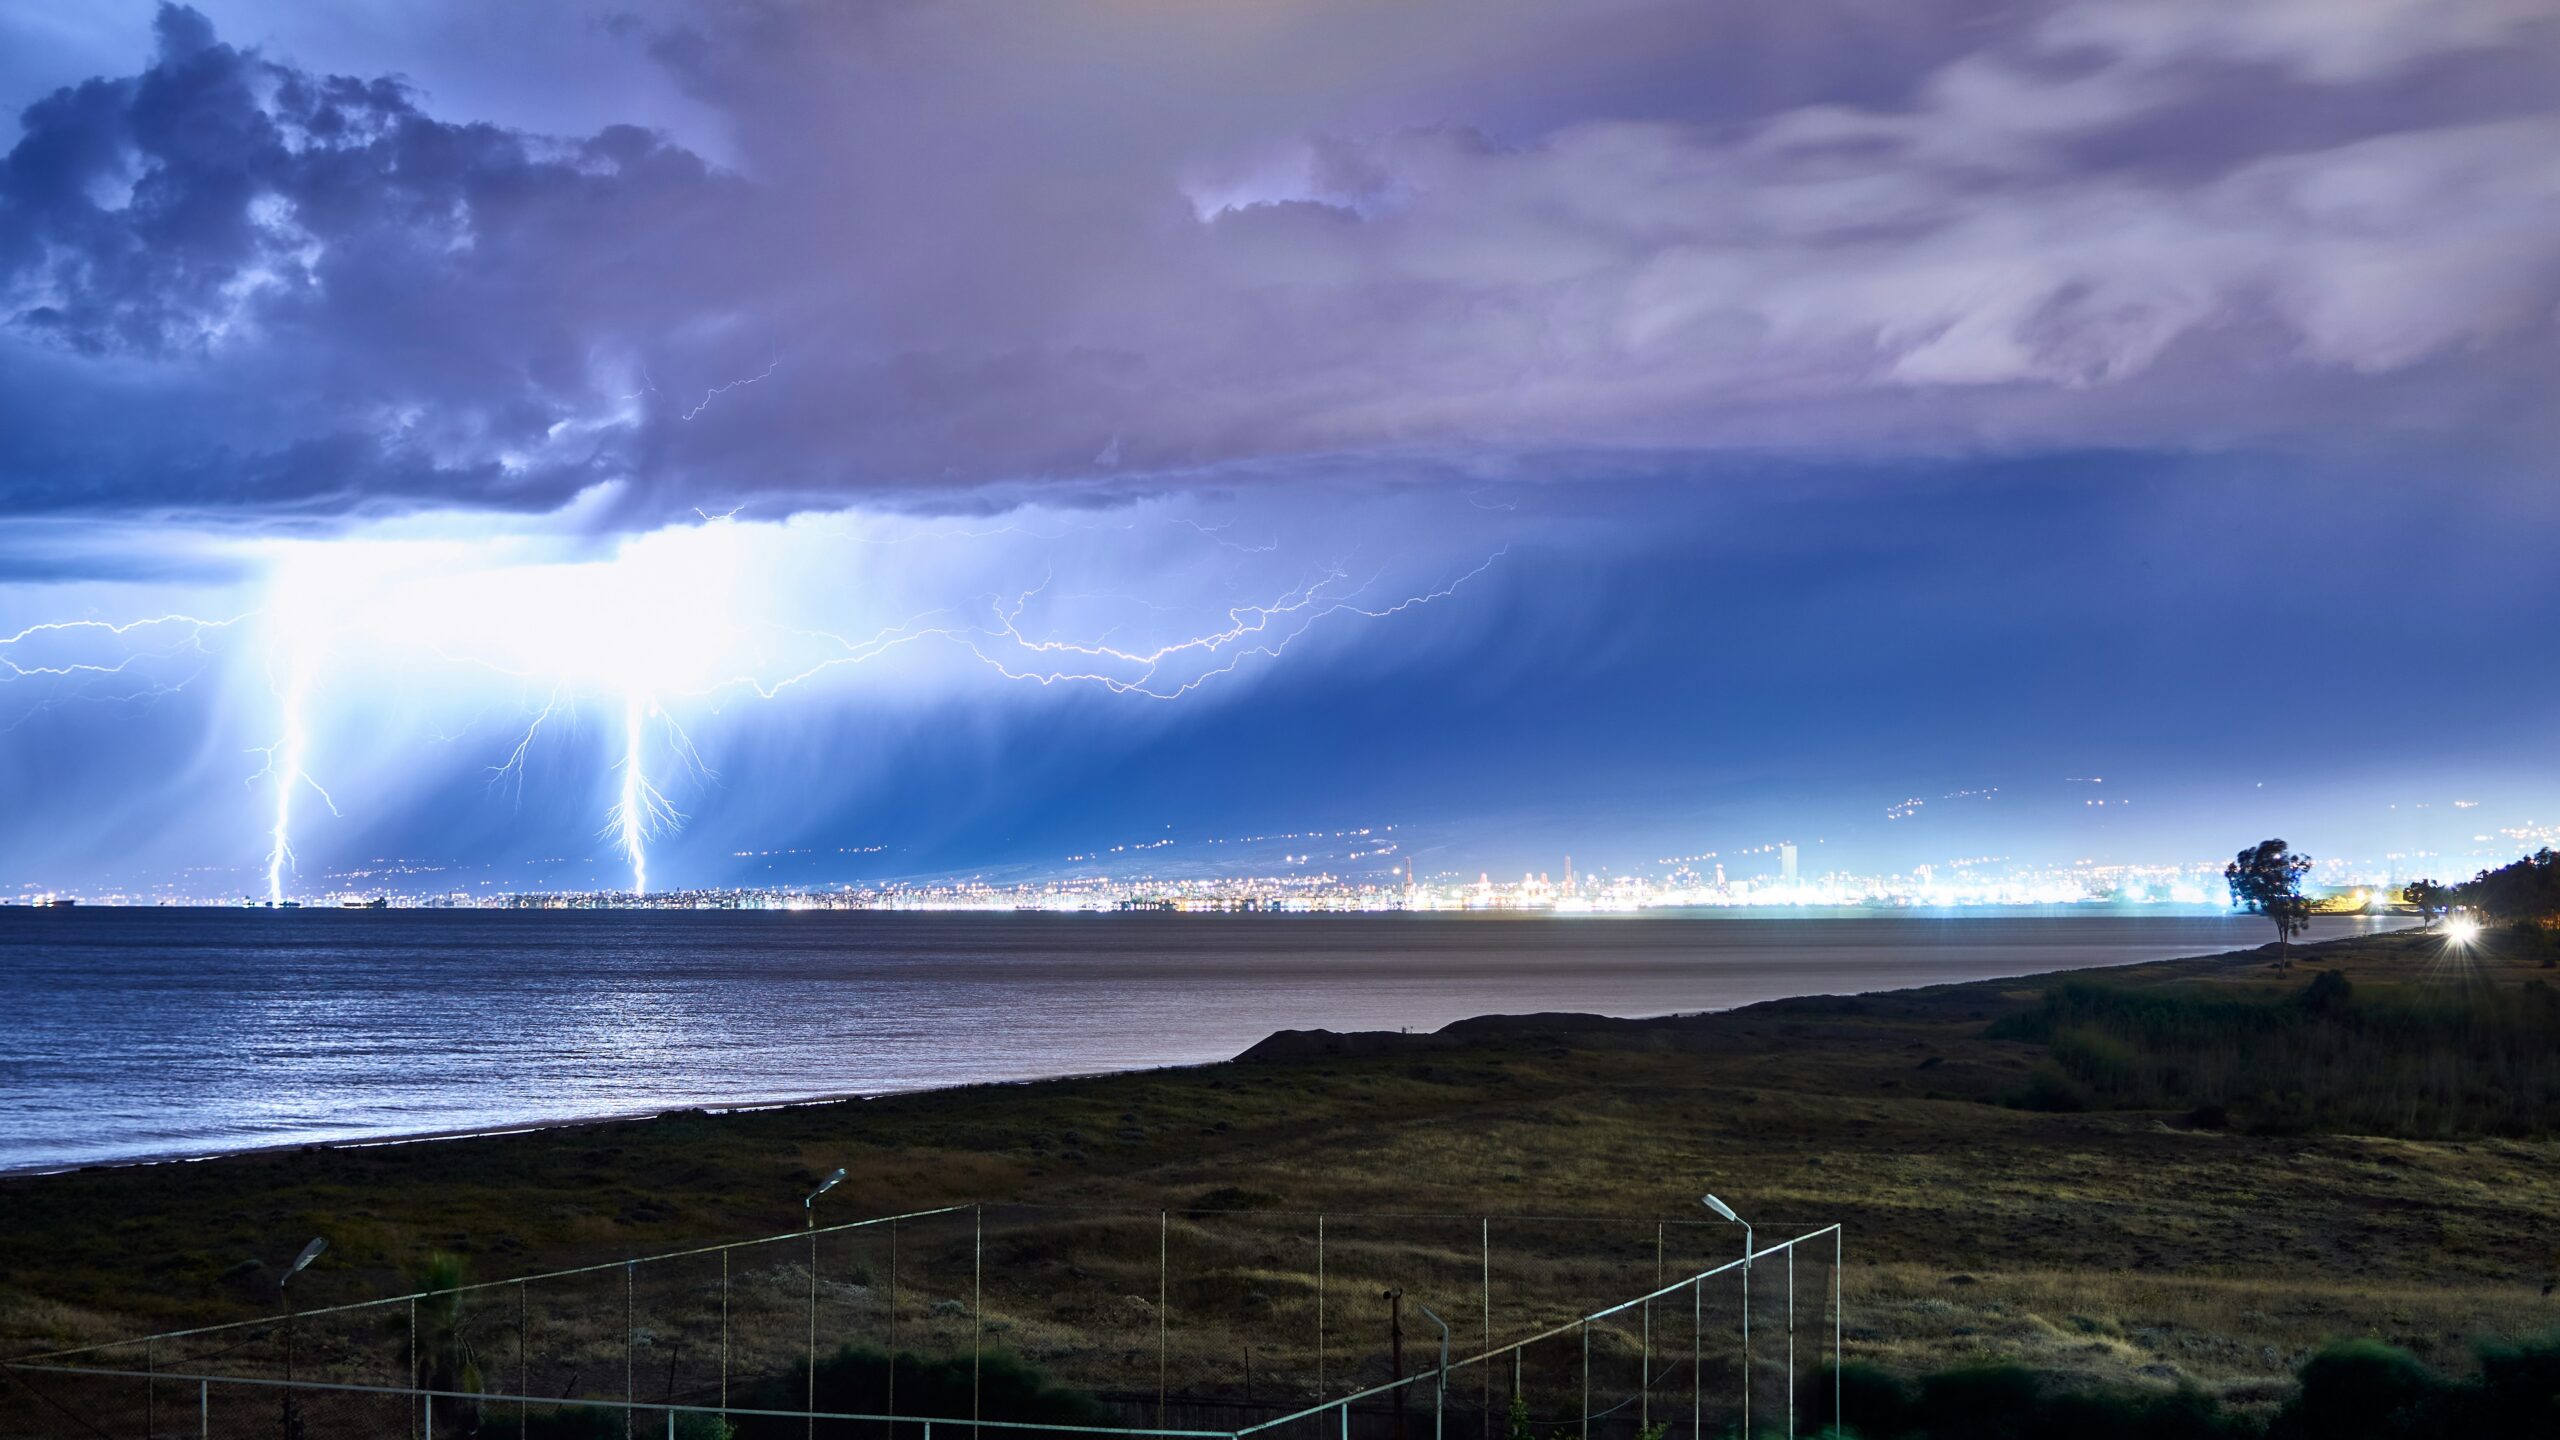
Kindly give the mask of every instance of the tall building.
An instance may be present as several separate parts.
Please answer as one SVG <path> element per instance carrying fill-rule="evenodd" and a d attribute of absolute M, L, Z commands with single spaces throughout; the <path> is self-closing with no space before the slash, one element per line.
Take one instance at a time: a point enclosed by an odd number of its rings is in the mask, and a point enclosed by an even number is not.
<path fill-rule="evenodd" d="M 1782 881 L 1786 884 L 1793 885 L 1799 881 L 1799 858 L 1798 847 L 1791 843 L 1781 844 Z"/>

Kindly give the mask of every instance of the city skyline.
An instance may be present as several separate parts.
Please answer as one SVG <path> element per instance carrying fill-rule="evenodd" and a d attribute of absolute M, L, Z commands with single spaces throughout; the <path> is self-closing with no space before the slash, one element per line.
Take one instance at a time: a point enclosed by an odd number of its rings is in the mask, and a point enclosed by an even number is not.
<path fill-rule="evenodd" d="M 297 876 L 288 895 L 262 895 L 257 867 L 217 868 L 79 886 L 30 880 L 0 881 L 0 904 L 72 899 L 109 904 L 333 903 L 386 897 L 401 903 L 575 896 L 600 903 L 690 905 L 709 897 L 752 897 L 758 905 L 810 898 L 880 902 L 973 894 L 975 908 L 1006 908 L 1027 900 L 1083 909 L 1152 896 L 1297 897 L 1362 908 L 1464 908 L 1468 893 L 1493 887 L 1479 908 L 1520 908 L 1524 897 L 1608 896 L 1647 906 L 1920 904 L 1946 906 L 2091 902 L 2225 908 L 2232 902 L 2218 879 L 2226 857 L 2203 847 L 2181 854 L 2051 856 L 1913 851 L 1931 858 L 1881 861 L 1849 832 L 1646 856 L 1629 844 L 1584 848 L 1582 857 L 1514 839 L 1492 844 L 1457 827 L 1384 823 L 1218 835 L 1164 828 L 1073 852 L 942 870 L 912 868 L 897 844 L 802 845 L 733 852 L 726 880 L 634 893 L 615 873 L 621 857 L 610 852 L 497 866 L 454 858 L 382 856 L 332 871 Z M 2421 802 L 2411 810 L 2443 809 L 2434 828 L 2459 837 L 2445 847 L 2314 854 L 2308 881 L 2325 892 L 2368 891 L 2384 902 L 2411 880 L 2457 881 L 2560 842 L 2560 826 L 2517 824 L 2483 830 L 2477 803 L 2437 807 Z M 1886 809 L 1885 822 L 1911 821 L 1926 804 L 1914 798 Z M 1419 907 L 1389 902 L 1418 890 L 1428 893 Z"/>

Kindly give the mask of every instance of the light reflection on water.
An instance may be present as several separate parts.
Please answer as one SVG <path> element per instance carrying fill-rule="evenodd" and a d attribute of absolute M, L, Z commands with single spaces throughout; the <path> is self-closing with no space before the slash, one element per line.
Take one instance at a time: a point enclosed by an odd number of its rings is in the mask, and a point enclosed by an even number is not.
<path fill-rule="evenodd" d="M 23 1168 L 517 1125 L 540 1121 L 1225 1059 L 1277 1029 L 1427 1029 L 1476 1014 L 1569 1010 L 1634 1015 L 1723 1008 L 1786 995 L 1857 992 L 2213 952 L 2264 942 L 2267 925 L 2245 917 L 2035 911 L 1948 917 L 1136 916 L 433 911 L 0 910 L 0 1168 Z M 2378 922 L 2321 919 L 2311 939 L 2371 929 Z"/>

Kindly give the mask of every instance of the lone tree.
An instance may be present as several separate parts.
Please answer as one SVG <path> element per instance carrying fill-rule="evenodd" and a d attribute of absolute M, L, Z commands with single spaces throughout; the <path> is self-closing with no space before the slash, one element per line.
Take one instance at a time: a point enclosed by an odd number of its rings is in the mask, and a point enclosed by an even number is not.
<path fill-rule="evenodd" d="M 2276 925 L 2279 937 L 2278 970 L 2289 968 L 2289 940 L 2307 929 L 2311 903 L 2301 892 L 2301 881 L 2314 863 L 2310 857 L 2292 853 L 2283 839 L 2271 839 L 2239 852 L 2224 874 L 2234 901 L 2248 912 L 2264 915 Z"/>
<path fill-rule="evenodd" d="M 2410 881 L 2403 889 L 2403 900 L 2419 913 L 2423 926 L 2431 927 L 2435 920 L 2449 910 L 2453 897 L 2449 889 L 2429 877 Z"/>

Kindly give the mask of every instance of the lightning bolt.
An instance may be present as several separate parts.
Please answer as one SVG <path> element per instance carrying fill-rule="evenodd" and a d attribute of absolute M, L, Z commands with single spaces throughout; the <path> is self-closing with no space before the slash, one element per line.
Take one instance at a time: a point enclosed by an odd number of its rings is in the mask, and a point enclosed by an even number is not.
<path fill-rule="evenodd" d="M 1021 630 L 1020 617 L 1045 585 L 1019 594 L 1010 604 L 996 603 L 994 628 L 958 635 L 977 659 L 1008 679 L 1044 685 L 1091 683 L 1114 693 L 1164 701 L 1176 700 L 1255 657 L 1275 658 L 1318 621 L 1339 613 L 1380 620 L 1449 596 L 1487 571 L 1507 553 L 1506 547 L 1440 587 L 1376 607 L 1359 603 L 1367 583 L 1344 595 L 1337 588 L 1349 578 L 1346 568 L 1336 565 L 1265 604 L 1230 607 L 1227 627 L 1144 650 L 1130 650 L 1099 643 L 1034 638 Z M 1168 682 L 1165 671 L 1196 656 L 1208 662 L 1204 668 Z M 1066 656 L 1064 664 L 1021 663 L 1003 653 L 1006 646 L 1031 657 Z"/>
<path fill-rule="evenodd" d="M 305 711 L 311 686 L 313 665 L 306 648 L 296 646 L 288 662 L 286 676 L 278 691 L 281 725 L 276 743 L 261 750 L 268 763 L 252 780 L 271 780 L 272 807 L 266 863 L 268 902 L 271 906 L 284 903 L 286 873 L 298 870 L 290 840 L 294 801 L 301 787 L 311 788 L 334 817 L 341 813 L 329 793 L 308 773 Z"/>
<path fill-rule="evenodd" d="M 709 407 L 718 396 L 733 390 L 758 383 L 771 377 L 778 369 L 778 358 L 762 372 L 715 386 L 707 390 L 702 400 L 682 413 L 682 419 L 689 422 Z"/>
<path fill-rule="evenodd" d="M 516 783 L 517 794 L 520 801 L 529 754 L 546 723 L 570 706 L 571 698 L 565 684 L 553 688 L 503 762 L 492 767 L 490 783 L 493 790 L 512 778 Z"/>
<path fill-rule="evenodd" d="M 158 697 L 185 687 L 212 653 L 205 644 L 207 633 L 238 625 L 255 611 L 220 620 L 174 613 L 121 622 L 86 620 L 38 623 L 0 637 L 0 682 L 59 682 L 48 696 L 2 728 L 10 730 L 65 700 L 93 700 L 111 703 Z M 87 688 L 92 680 L 125 675 L 139 665 L 192 653 L 197 665 L 175 679 L 155 678 L 139 687 L 115 693 L 96 693 Z M 89 658 L 82 647 L 112 646 L 101 658 Z"/>
<path fill-rule="evenodd" d="M 1144 650 L 1124 649 L 1103 642 L 1038 638 L 1024 632 L 1020 619 L 1047 582 L 1006 601 L 991 600 L 992 626 L 957 623 L 944 611 L 932 611 L 858 640 L 823 630 L 791 629 L 787 633 L 832 644 L 839 651 L 777 678 L 742 673 L 693 694 L 698 698 L 736 687 L 767 701 L 838 666 L 859 664 L 916 641 L 938 638 L 956 644 L 1006 679 L 1050 685 L 1091 684 L 1115 693 L 1162 701 L 1175 701 L 1256 657 L 1275 658 L 1318 621 L 1339 614 L 1379 620 L 1446 598 L 1493 567 L 1507 553 L 1506 547 L 1441 586 L 1382 604 L 1362 603 L 1373 581 L 1351 588 L 1348 567 L 1334 564 L 1267 603 L 1232 606 L 1222 628 Z M 681 827 L 686 819 L 648 775 L 644 752 L 652 721 L 657 722 L 681 766 L 703 779 L 711 778 L 689 736 L 655 699 L 635 690 L 624 701 L 619 799 L 610 811 L 604 834 L 615 840 L 631 869 L 634 895 L 647 894 L 647 842 Z M 1033 657 L 1069 657 L 1057 664 L 1018 662 L 1007 650 Z M 508 763 L 519 767 L 531 730 Z"/>
<path fill-rule="evenodd" d="M 1068 620 L 1041 625 L 1035 614 L 1071 615 L 1077 601 L 1108 600 L 1166 613 L 1182 608 L 1115 593 L 1071 593 L 1045 579 L 1026 589 L 930 610 L 865 634 L 769 623 L 780 644 L 757 646 L 742 632 L 714 632 L 703 653 L 725 643 L 740 658 L 719 670 L 672 680 L 641 650 L 629 665 L 586 678 L 545 658 L 506 661 L 468 654 L 477 643 L 414 642 L 448 662 L 475 665 L 519 681 L 522 729 L 488 769 L 492 789 L 513 781 L 520 799 L 534 749 L 575 712 L 590 683 L 621 702 L 614 761 L 615 787 L 602 832 L 628 866 L 633 894 L 650 893 L 650 845 L 688 821 L 668 793 L 678 779 L 714 779 L 675 707 L 705 704 L 715 714 L 733 697 L 772 701 L 841 667 L 864 664 L 920 642 L 952 647 L 1005 680 L 1048 687 L 1081 685 L 1140 699 L 1170 703 L 1258 659 L 1273 659 L 1328 618 L 1384 619 L 1451 596 L 1491 569 L 1508 551 L 1500 550 L 1431 589 L 1372 599 L 1378 577 L 1358 578 L 1347 560 L 1317 567 L 1275 595 L 1211 609 L 1224 619 L 1197 633 L 1132 644 L 1115 622 L 1075 635 Z M 273 743 L 254 749 L 266 763 L 248 780 L 264 797 L 266 899 L 282 905 L 298 871 L 293 835 L 306 788 L 333 816 L 343 813 L 311 770 L 315 716 L 329 647 L 341 641 L 385 648 L 403 636 L 364 629 L 368 616 L 399 613 L 370 608 L 375 577 L 357 560 L 279 573 L 264 608 L 222 619 L 170 613 L 123 621 L 75 620 L 36 624 L 0 637 L 0 683 L 49 681 L 68 689 L 189 654 L 210 656 L 209 637 L 264 612 L 285 622 L 268 654 L 269 683 L 277 708 Z M 1048 542 L 1075 531 L 1167 523 L 1240 554 L 1268 554 L 1281 542 L 1239 543 L 1221 526 L 1178 517 L 1164 521 L 1003 524 L 940 537 L 945 540 L 1021 535 Z M 924 543 L 921 535 L 848 536 L 861 545 Z M 706 393 L 703 401 L 774 374 L 769 368 Z M 699 514 L 706 529 L 737 525 L 732 515 Z M 169 689 L 166 671 L 145 677 Z"/>
<path fill-rule="evenodd" d="M 639 896 L 648 894 L 647 841 L 681 826 L 686 818 L 647 775 L 645 760 L 646 741 L 652 719 L 660 722 L 681 766 L 708 777 L 690 737 L 651 697 L 636 691 L 625 697 L 619 799 L 608 815 L 605 833 L 616 841 L 632 870 L 632 894 Z"/>

